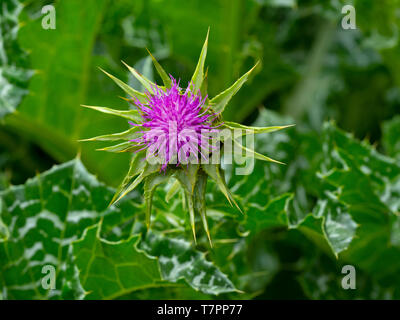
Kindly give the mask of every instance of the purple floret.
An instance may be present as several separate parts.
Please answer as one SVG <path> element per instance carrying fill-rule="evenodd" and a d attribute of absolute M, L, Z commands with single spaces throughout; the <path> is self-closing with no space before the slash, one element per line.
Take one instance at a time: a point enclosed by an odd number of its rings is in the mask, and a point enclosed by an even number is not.
<path fill-rule="evenodd" d="M 198 161 L 200 157 L 206 158 L 210 151 L 214 147 L 210 145 L 211 133 L 216 132 L 216 127 L 211 126 L 217 115 L 211 112 L 205 107 L 206 97 L 202 98 L 201 92 L 192 92 L 190 84 L 183 94 L 176 81 L 171 75 L 172 85 L 170 89 L 162 89 L 158 87 L 152 87 L 152 93 L 146 91 L 147 103 L 142 103 L 135 100 L 135 104 L 142 115 L 143 123 L 139 124 L 131 124 L 141 126 L 143 130 L 140 138 L 132 140 L 132 141 L 143 147 L 139 150 L 147 149 L 146 159 L 156 156 L 162 163 L 161 169 L 165 170 L 168 164 L 187 164 L 194 160 Z"/>

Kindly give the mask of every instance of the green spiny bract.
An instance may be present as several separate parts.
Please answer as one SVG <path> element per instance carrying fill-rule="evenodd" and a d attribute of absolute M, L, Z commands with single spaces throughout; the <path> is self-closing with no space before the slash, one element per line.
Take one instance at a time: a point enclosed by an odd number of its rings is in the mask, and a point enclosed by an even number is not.
<path fill-rule="evenodd" d="M 231 122 L 223 121 L 222 114 L 230 100 L 247 80 L 258 64 L 240 78 L 230 87 L 213 98 L 208 100 L 207 89 L 207 73 L 203 72 L 207 52 L 208 38 L 208 33 L 196 68 L 187 90 L 182 90 L 176 83 L 174 79 L 168 75 L 154 57 L 150 54 L 154 64 L 163 82 L 163 86 L 158 86 L 131 67 L 126 65 L 131 73 L 146 89 L 145 93 L 140 92 L 103 70 L 108 76 L 130 96 L 129 102 L 135 105 L 134 109 L 121 111 L 103 107 L 89 106 L 84 106 L 104 113 L 121 117 L 129 121 L 133 127 L 124 132 L 104 135 L 81 141 L 125 141 L 118 144 L 104 148 L 99 150 L 118 153 L 123 152 L 134 152 L 127 175 L 117 189 L 111 204 L 115 203 L 137 187 L 140 183 L 144 181 L 144 197 L 146 209 L 146 223 L 149 228 L 152 205 L 152 198 L 157 187 L 171 179 L 175 180 L 166 196 L 167 201 L 182 189 L 185 197 L 184 202 L 188 210 L 193 236 L 196 242 L 195 223 L 195 215 L 199 215 L 211 245 L 211 239 L 207 222 L 205 197 L 207 181 L 209 177 L 215 182 L 230 204 L 235 206 L 241 211 L 239 206 L 226 184 L 223 171 L 220 164 L 205 163 L 201 161 L 189 162 L 185 165 L 179 155 L 177 164 L 170 164 L 171 150 L 165 151 L 156 140 L 150 140 L 146 138 L 152 130 L 163 130 L 162 120 L 172 114 L 181 112 L 185 114 L 184 121 L 180 121 L 179 115 L 180 129 L 175 132 L 178 138 L 188 138 L 179 136 L 186 126 L 194 126 L 193 118 L 196 126 L 192 131 L 196 135 L 198 126 L 205 127 L 209 130 L 242 130 L 242 135 L 254 134 L 277 131 L 289 126 L 259 127 L 251 127 Z M 279 162 L 247 148 L 233 138 L 232 142 L 255 158 L 266 161 Z M 163 162 L 155 165 L 146 160 L 146 152 L 151 148 L 163 157 Z M 201 153 L 204 149 L 200 142 L 191 150 L 187 151 L 188 155 L 192 153 Z M 224 143 L 222 137 L 218 137 L 221 143 Z M 192 113 L 188 121 L 187 113 Z M 175 101 L 170 101 L 173 94 Z M 202 101 L 201 96 L 206 97 Z M 178 147 L 175 153 L 179 153 Z"/>

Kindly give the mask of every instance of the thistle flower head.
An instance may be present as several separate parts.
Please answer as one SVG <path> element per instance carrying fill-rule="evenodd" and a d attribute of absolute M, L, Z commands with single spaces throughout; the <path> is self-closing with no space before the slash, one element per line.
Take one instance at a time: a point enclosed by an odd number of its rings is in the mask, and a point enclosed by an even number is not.
<path fill-rule="evenodd" d="M 129 123 L 134 126 L 141 126 L 142 129 L 140 137 L 131 140 L 143 148 L 138 150 L 147 149 L 147 157 L 157 156 L 161 161 L 162 165 L 160 169 L 165 170 L 168 164 L 186 164 L 190 163 L 190 158 L 197 160 L 210 149 L 209 138 L 207 133 L 216 131 L 211 122 L 215 119 L 215 113 L 210 113 L 208 108 L 205 107 L 207 96 L 202 99 L 201 92 L 192 92 L 190 83 L 186 90 L 182 92 L 177 81 L 170 75 L 172 86 L 164 90 L 159 87 L 152 86 L 153 95 L 148 89 L 146 93 L 147 100 L 144 104 L 135 98 L 135 104 L 140 111 L 143 122 L 142 124 Z"/>
<path fill-rule="evenodd" d="M 145 93 L 140 92 L 104 71 L 113 81 L 132 97 L 135 108 L 130 110 L 116 110 L 103 107 L 85 106 L 95 110 L 128 119 L 132 127 L 125 132 L 108 134 L 89 139 L 85 141 L 108 141 L 125 140 L 124 142 L 101 149 L 110 152 L 135 152 L 128 173 L 117 190 L 111 204 L 117 202 L 144 181 L 144 199 L 146 206 L 146 223 L 150 225 L 153 195 L 156 187 L 172 178 L 176 180 L 166 195 L 166 201 L 181 189 L 186 203 L 194 238 L 196 242 L 195 224 L 196 218 L 200 217 L 211 245 L 211 239 L 207 223 L 205 199 L 206 187 L 208 177 L 213 180 L 230 203 L 241 209 L 227 186 L 220 163 L 208 163 L 193 161 L 210 154 L 216 146 L 209 140 L 214 139 L 212 134 L 222 129 L 232 132 L 236 130 L 244 130 L 239 136 L 281 130 L 289 126 L 251 127 L 231 122 L 222 122 L 221 115 L 231 99 L 247 80 L 255 67 L 246 73 L 228 88 L 211 99 L 200 94 L 207 89 L 207 75 L 204 71 L 204 67 L 208 43 L 208 34 L 195 71 L 187 90 L 182 90 L 174 78 L 169 76 L 153 56 L 151 56 L 155 66 L 165 86 L 158 86 L 131 67 L 126 65 L 135 78 L 147 89 Z M 249 149 L 233 138 L 230 142 L 254 158 L 266 161 L 279 162 Z M 158 160 L 156 165 L 146 161 L 155 156 Z M 217 134 L 217 140 L 226 144 L 226 139 Z M 212 154 L 220 158 L 220 152 Z M 160 170 L 164 170 L 164 174 L 160 174 Z M 169 166 L 173 163 L 177 166 Z"/>

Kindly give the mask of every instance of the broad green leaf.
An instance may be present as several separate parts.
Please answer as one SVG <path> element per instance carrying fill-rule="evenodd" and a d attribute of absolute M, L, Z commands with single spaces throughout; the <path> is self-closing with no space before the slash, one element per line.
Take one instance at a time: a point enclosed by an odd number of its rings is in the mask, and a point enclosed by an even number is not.
<path fill-rule="evenodd" d="M 283 226 L 287 226 L 287 209 L 288 203 L 292 198 L 292 194 L 286 194 L 269 200 L 265 199 L 265 206 L 261 207 L 255 206 L 250 202 L 248 204 L 249 208 L 244 212 L 246 213 L 243 218 L 245 222 L 246 229 L 250 230 L 254 234 L 262 230 L 267 228 Z"/>
<path fill-rule="evenodd" d="M 29 84 L 29 93 L 19 107 L 19 113 L 8 116 L 5 123 L 10 129 L 26 136 L 59 162 L 64 162 L 73 158 L 80 150 L 84 164 L 107 182 L 118 183 L 129 164 L 129 155 L 113 155 L 106 153 L 98 153 L 93 145 L 84 145 L 77 143 L 79 139 L 86 138 L 108 133 L 126 130 L 129 126 L 124 119 L 113 118 L 82 108 L 80 104 L 95 105 L 106 105 L 121 109 L 127 108 L 127 104 L 117 97 L 123 92 L 109 80 L 97 67 L 111 69 L 107 60 L 103 58 L 93 49 L 99 36 L 102 20 L 109 8 L 108 1 L 102 0 L 98 1 L 92 0 L 84 1 L 73 0 L 54 3 L 57 14 L 57 28 L 53 30 L 42 29 L 42 19 L 29 20 L 27 12 L 23 11 L 26 20 L 18 35 L 20 45 L 30 53 L 31 69 L 37 70 Z"/>
<path fill-rule="evenodd" d="M 260 231 L 266 228 L 285 226 L 291 229 L 299 229 L 305 232 L 306 236 L 314 235 L 317 243 L 323 242 L 322 246 L 328 254 L 331 252 L 336 256 L 340 253 L 346 250 L 351 242 L 355 237 L 356 223 L 348 211 L 347 206 L 337 200 L 335 205 L 331 199 L 321 200 L 319 204 L 319 209 L 315 208 L 312 217 L 308 218 L 309 214 L 299 207 L 298 198 L 290 195 L 274 195 L 273 187 L 271 184 L 277 177 L 270 174 L 268 169 L 262 169 L 262 163 L 256 163 L 254 169 L 251 175 L 242 177 L 232 176 L 230 181 L 231 189 L 235 190 L 235 194 L 243 195 L 241 201 L 244 205 L 244 209 L 248 221 L 253 227 L 248 226 L 248 230 L 255 230 Z M 272 146 L 276 144 L 275 137 L 279 143 L 285 143 L 290 144 L 292 140 L 289 140 L 287 131 L 277 133 L 273 135 L 261 135 L 257 141 L 257 145 Z M 296 154 L 285 154 L 285 158 L 289 166 L 294 166 L 296 161 Z M 275 208 L 269 204 L 281 204 L 281 209 L 276 211 L 276 215 L 270 214 L 265 214 L 269 208 Z M 305 227 L 305 220 L 309 223 L 310 219 L 314 219 L 313 225 L 317 226 L 312 233 L 306 231 L 311 229 Z M 279 121 L 283 124 L 289 120 L 275 118 L 271 117 L 269 123 Z M 267 114 L 263 114 L 257 122 L 257 124 L 264 122 L 263 118 Z M 277 149 L 273 150 L 269 148 L 264 148 L 269 152 L 280 152 Z M 327 196 L 322 190 L 320 197 L 323 199 Z M 283 171 L 289 170 L 295 170 L 292 168 L 281 167 Z M 287 181 L 278 180 L 281 185 L 287 184 Z M 290 186 L 285 190 L 290 191 L 294 190 Z M 316 170 L 309 173 L 315 175 Z M 259 179 L 264 175 L 266 179 Z"/>
<path fill-rule="evenodd" d="M 222 113 L 229 102 L 234 95 L 239 91 L 242 86 L 247 80 L 250 75 L 254 70 L 257 66 L 258 62 L 254 67 L 240 78 L 230 87 L 216 96 L 210 100 L 210 104 L 212 109 L 215 113 Z"/>
<path fill-rule="evenodd" d="M 204 77 L 204 67 L 207 54 L 208 43 L 209 33 L 210 30 L 208 28 L 206 39 L 202 48 L 198 63 L 195 70 L 191 80 L 193 88 L 193 92 L 195 93 L 199 91 L 201 89 Z"/>
<path fill-rule="evenodd" d="M 75 262 L 79 270 L 79 277 L 82 286 L 87 293 L 84 299 L 114 299 L 135 291 L 153 287 L 158 287 L 162 286 L 159 268 L 156 259 L 149 257 L 142 251 L 137 248 L 140 236 L 133 236 L 127 240 L 123 240 L 118 242 L 110 242 L 100 238 L 100 232 L 101 224 L 90 226 L 85 231 L 81 240 L 73 242 L 73 253 L 75 257 Z"/>
<path fill-rule="evenodd" d="M 346 210 L 346 206 L 337 202 L 336 206 L 330 199 L 321 200 L 319 209 L 314 208 L 314 214 L 310 215 L 306 208 L 299 207 L 298 196 L 289 194 L 283 195 L 276 194 L 275 186 L 272 184 L 277 184 L 278 190 L 295 191 L 294 186 L 288 185 L 285 175 L 292 170 L 296 170 L 296 156 L 301 156 L 303 163 L 305 155 L 301 154 L 282 152 L 279 147 L 283 144 L 290 144 L 297 139 L 297 134 L 293 136 L 294 130 L 278 132 L 273 135 L 260 135 L 256 142 L 256 148 L 264 145 L 263 151 L 283 154 L 289 166 L 277 167 L 279 171 L 283 171 L 283 177 L 278 175 L 268 168 L 263 168 L 263 163 L 256 163 L 253 172 L 248 176 L 238 177 L 233 175 L 229 184 L 234 183 L 231 188 L 235 190 L 235 194 L 244 194 L 242 201 L 248 222 L 248 230 L 259 231 L 266 228 L 285 226 L 291 229 L 299 229 L 321 246 L 328 254 L 332 253 L 336 256 L 347 248 L 350 242 L 354 239 L 356 224 Z M 286 123 L 291 121 L 274 115 L 270 112 L 263 112 L 259 118 L 256 124 L 265 123 L 269 124 L 275 122 Z M 305 136 L 301 136 L 304 144 L 308 143 Z M 327 195 L 322 191 L 320 197 L 324 199 Z M 316 175 L 316 168 L 308 174 Z M 268 214 L 268 210 L 274 210 L 276 214 Z M 265 179 L 258 178 L 265 177 Z"/>
<path fill-rule="evenodd" d="M 140 209 L 128 202 L 121 202 L 120 207 L 106 207 L 114 191 L 98 183 L 94 177 L 89 175 L 78 160 L 57 167 L 30 181 L 24 186 L 12 188 L 8 191 L 2 193 L 1 219 L 11 232 L 7 242 L 0 242 L 0 258 L 6 262 L 1 268 L 1 290 L 5 298 L 74 298 L 99 299 L 123 298 L 136 292 L 144 292 L 150 288 L 182 288 L 182 279 L 195 289 L 208 294 L 217 294 L 237 291 L 229 280 L 217 267 L 205 259 L 205 255 L 192 249 L 189 244 L 181 240 L 165 238 L 152 234 L 157 240 L 150 243 L 147 239 L 141 246 L 158 259 L 151 258 L 138 247 L 139 236 L 111 242 L 100 236 L 100 227 L 97 223 L 102 218 L 101 234 L 130 234 L 135 213 Z M 41 288 L 42 265 L 54 265 L 57 271 L 56 290 L 45 290 Z M 21 274 L 25 269 L 29 271 L 27 275 L 14 277 Z M 169 250 L 161 250 L 164 245 Z M 54 242 L 48 241 L 50 235 Z"/>
<path fill-rule="evenodd" d="M 267 237 L 273 234 L 278 229 L 273 229 L 266 232 L 258 233 L 250 236 L 248 232 L 241 234 L 242 226 L 238 227 L 231 219 L 227 218 L 214 216 L 210 211 L 208 219 L 210 223 L 210 231 L 213 235 L 214 248 L 209 254 L 212 259 L 229 277 L 235 284 L 238 289 L 244 291 L 242 294 L 231 294 L 226 298 L 233 299 L 251 299 L 261 294 L 270 282 L 275 280 L 275 277 L 280 269 L 280 260 L 278 256 L 280 249 L 276 250 L 273 247 L 282 243 L 282 239 L 277 243 Z"/>
<path fill-rule="evenodd" d="M 29 80 L 33 73 L 27 69 L 27 54 L 20 47 L 17 41 L 21 24 L 19 20 L 20 13 L 24 6 L 17 0 L 3 0 L 0 6 L 0 94 L 0 118 L 2 118 L 7 114 L 14 112 L 24 96 L 28 93 L 27 86 Z"/>
<path fill-rule="evenodd" d="M 24 185 L 14 186 L 0 193 L 1 204 L 0 211 L 0 220 L 8 230 L 8 238 L 0 240 L 0 290 L 3 294 L 5 299 L 36 299 L 59 298 L 72 289 L 64 290 L 64 287 L 69 287 L 74 280 L 68 273 L 69 249 L 72 242 L 81 236 L 85 228 L 95 224 L 102 217 L 106 223 L 132 218 L 132 222 L 126 224 L 125 228 L 131 228 L 135 214 L 138 210 L 132 202 L 121 202 L 119 207 L 107 207 L 113 195 L 113 190 L 98 182 L 95 177 L 89 174 L 78 159 L 54 167 L 46 172 L 28 180 Z M 42 269 L 45 265 L 54 266 L 56 273 L 56 286 L 55 290 L 44 289 L 41 284 L 44 276 Z M 111 232 L 114 228 L 112 223 L 107 230 Z M 124 226 L 118 228 L 119 233 Z"/>
<path fill-rule="evenodd" d="M 312 214 L 307 214 L 305 218 L 294 227 L 292 228 L 296 228 L 309 239 L 311 240 L 313 245 L 329 256 L 337 258 L 338 256 L 333 250 L 333 248 L 328 241 L 326 233 L 324 231 L 324 226 L 323 228 L 325 218 L 321 216 L 317 217 Z"/>
<path fill-rule="evenodd" d="M 342 205 L 332 203 L 332 200 L 320 200 L 315 208 L 314 216 L 317 218 L 323 218 L 322 224 L 323 232 L 327 241 L 336 257 L 343 251 L 347 249 L 352 241 L 355 237 L 357 225 L 350 214 L 348 212 L 348 208 Z"/>
<path fill-rule="evenodd" d="M 167 281 L 176 282 L 183 278 L 191 287 L 204 293 L 216 295 L 224 293 L 237 291 L 232 283 L 225 274 L 224 274 L 214 265 L 206 259 L 204 253 L 192 249 L 191 245 L 186 241 L 179 239 L 173 239 L 160 236 L 154 233 L 149 232 L 139 247 L 150 255 L 158 257 L 161 270 L 162 278 Z"/>
<path fill-rule="evenodd" d="M 392 283 L 400 284 L 400 277 L 392 271 L 400 267 L 397 262 L 400 257 L 400 248 L 389 246 L 392 234 L 390 230 L 394 230 L 395 216 L 399 208 L 399 195 L 400 167 L 396 161 L 380 154 L 366 142 L 359 142 L 350 135 L 336 128 L 332 123 L 327 123 L 324 129 L 324 134 L 326 143 L 325 150 L 324 166 L 325 172 L 320 175 L 322 179 L 333 187 L 330 191 L 340 203 L 345 204 L 352 220 L 358 225 L 356 235 L 347 250 L 342 253 L 343 258 L 355 264 L 379 280 L 391 278 Z"/>
<path fill-rule="evenodd" d="M 349 193 L 348 201 L 360 201 L 362 198 L 371 203 L 375 203 L 376 211 L 381 212 L 398 211 L 400 207 L 400 200 L 399 202 L 400 191 L 397 185 L 400 178 L 400 164 L 395 160 L 379 153 L 371 146 L 366 142 L 359 142 L 350 135 L 336 128 L 329 122 L 325 127 L 326 142 L 330 147 L 326 146 L 327 154 L 327 165 L 335 165 L 338 169 L 325 173 L 327 179 L 333 182 L 347 185 Z M 359 183 L 362 188 L 358 189 L 354 187 L 355 183 Z M 353 189 L 351 189 L 351 184 L 353 178 Z"/>

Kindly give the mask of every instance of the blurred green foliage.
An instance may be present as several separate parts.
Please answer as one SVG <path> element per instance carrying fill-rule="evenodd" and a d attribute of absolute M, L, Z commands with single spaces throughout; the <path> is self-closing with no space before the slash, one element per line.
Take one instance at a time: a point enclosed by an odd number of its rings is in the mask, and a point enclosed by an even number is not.
<path fill-rule="evenodd" d="M 0 293 L 7 298 L 47 297 L 45 292 L 17 289 L 40 281 L 40 267 L 50 253 L 58 256 L 58 265 L 63 267 L 58 291 L 52 298 L 81 298 L 84 289 L 97 289 L 92 297 L 139 298 L 212 298 L 214 293 L 223 293 L 222 298 L 299 299 L 400 298 L 400 162 L 400 46 L 399 39 L 400 3 L 396 0 L 222 0 L 212 1 L 142 0 L 98 1 L 59 0 L 55 2 L 58 26 L 54 31 L 41 28 L 41 7 L 52 1 L 25 1 L 23 9 L 13 0 L 6 0 L 0 10 L 0 186 L 2 200 L 0 208 L 0 239 L 6 239 L 24 262 L 15 269 L 13 264 L 19 256 L 6 257 L 5 242 L 0 242 Z M 45 174 L 45 180 L 61 173 L 52 183 L 65 191 L 58 195 L 49 191 L 41 207 L 36 207 L 37 189 L 42 175 L 20 187 L 9 188 L 9 184 L 19 184 L 58 163 L 73 159 L 79 152 L 86 169 L 111 186 L 117 185 L 128 167 L 129 156 L 108 154 L 95 151 L 96 145 L 81 145 L 77 140 L 128 128 L 128 124 L 118 119 L 113 120 L 79 106 L 83 104 L 125 109 L 130 106 L 119 97 L 122 91 L 96 68 L 101 67 L 140 90 L 140 85 L 126 73 L 120 59 L 157 81 L 145 48 L 150 50 L 167 71 L 185 83 L 191 78 L 208 26 L 210 31 L 208 59 L 208 90 L 211 96 L 225 89 L 259 60 L 261 64 L 223 114 L 228 119 L 261 126 L 297 123 L 296 128 L 259 137 L 256 150 L 285 162 L 287 166 L 257 163 L 253 175 L 243 177 L 228 174 L 230 185 L 247 214 L 243 216 L 228 206 L 213 184 L 208 185 L 210 228 L 216 247 L 210 251 L 204 233 L 196 249 L 189 248 L 190 230 L 186 221 L 187 215 L 179 198 L 165 202 L 165 191 L 159 191 L 155 202 L 153 234 L 146 232 L 140 220 L 144 215 L 140 197 L 136 193 L 120 208 L 104 209 L 112 192 L 73 161 Z M 96 278 L 96 268 L 90 269 L 78 255 L 85 246 L 97 248 L 100 259 L 127 250 L 128 243 L 144 262 L 154 266 L 150 256 L 166 262 L 164 273 L 153 272 L 148 283 L 137 283 L 127 276 L 131 290 L 117 290 L 107 281 L 89 282 L 75 273 L 77 266 Z M 213 288 L 196 285 L 195 277 L 183 269 L 184 280 L 177 280 L 166 273 L 170 260 L 187 255 L 197 257 L 200 268 L 228 279 Z M 61 218 L 72 217 L 65 225 L 67 233 L 60 236 L 44 213 L 39 228 L 62 239 L 71 233 L 62 246 L 41 247 L 43 233 L 32 231 L 22 240 L 19 229 L 30 216 L 54 210 Z M 342 290 L 341 269 L 344 264 L 353 264 L 357 271 L 357 290 Z M 356 8 L 357 30 L 345 30 L 341 27 L 342 7 L 350 3 Z M 76 185 L 72 187 L 74 163 L 82 174 L 77 181 L 89 190 L 89 195 Z M 101 234 L 95 236 L 93 227 L 104 216 Z M 167 250 L 163 241 L 178 242 Z M 62 206 L 67 198 L 73 207 Z M 120 262 L 115 256 L 111 261 L 115 266 Z M 84 236 L 75 246 L 70 242 Z M 116 242 L 108 248 L 105 240 Z M 30 257 L 32 245 L 38 246 Z M 31 262 L 33 271 L 25 272 Z"/>

